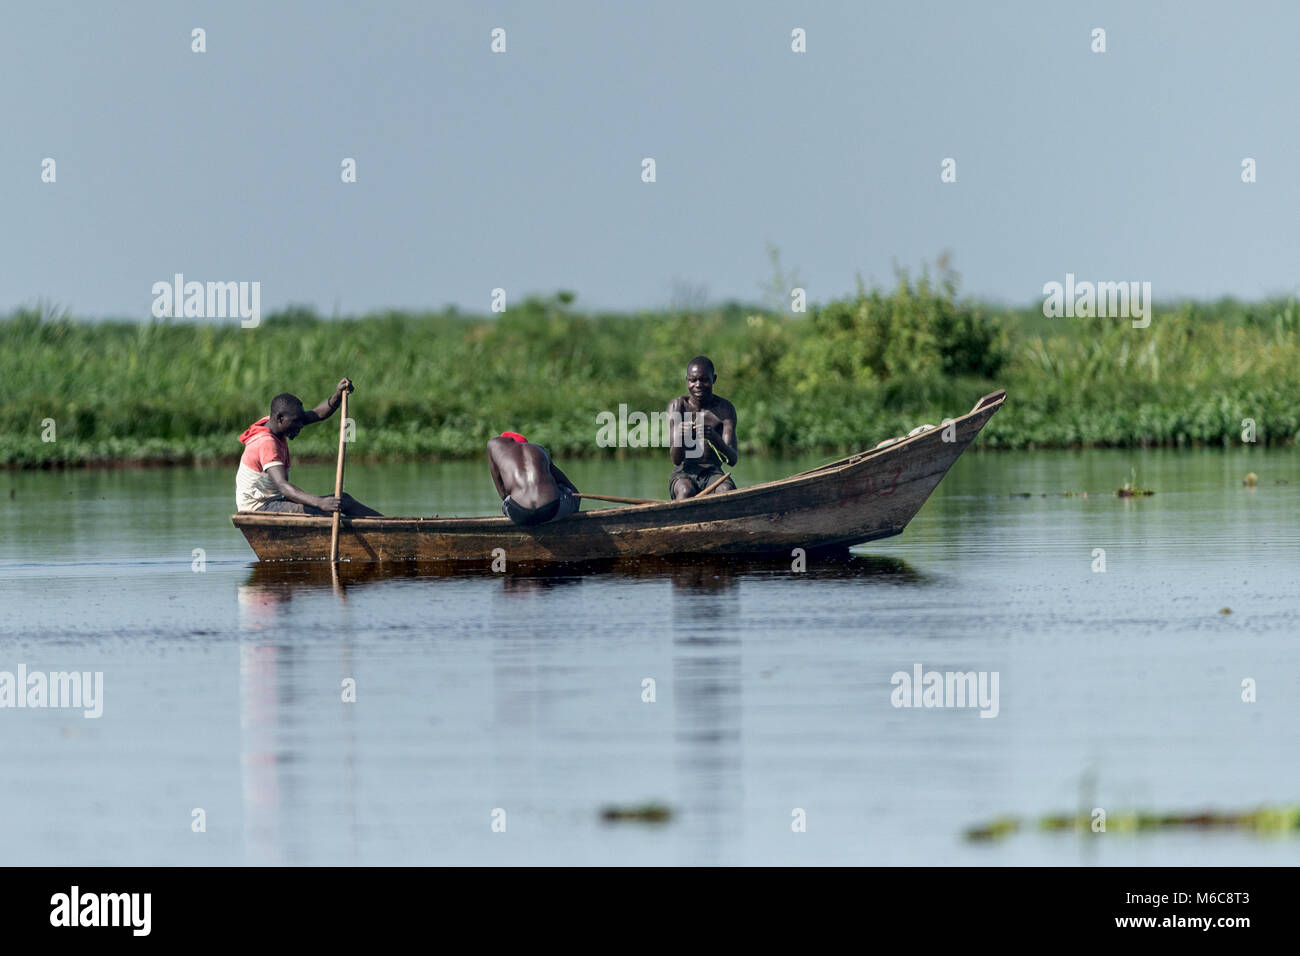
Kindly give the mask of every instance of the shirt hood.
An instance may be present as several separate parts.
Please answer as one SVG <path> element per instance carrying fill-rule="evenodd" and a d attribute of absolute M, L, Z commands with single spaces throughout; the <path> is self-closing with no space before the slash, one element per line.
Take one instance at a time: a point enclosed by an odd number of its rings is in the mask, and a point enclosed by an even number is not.
<path fill-rule="evenodd" d="M 259 420 L 247 428 L 243 434 L 239 438 L 240 442 L 246 445 L 252 440 L 263 435 L 270 435 L 274 438 L 266 424 L 269 420 L 269 415 Z"/>

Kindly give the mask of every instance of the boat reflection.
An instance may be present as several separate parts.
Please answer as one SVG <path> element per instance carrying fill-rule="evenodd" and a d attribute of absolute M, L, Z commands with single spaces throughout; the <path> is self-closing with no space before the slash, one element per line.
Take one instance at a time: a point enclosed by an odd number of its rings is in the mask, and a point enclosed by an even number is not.
<path fill-rule="evenodd" d="M 669 580 L 677 591 L 692 593 L 725 593 L 742 581 L 801 575 L 821 580 L 917 586 L 927 583 L 926 576 L 899 558 L 843 552 L 808 556 L 801 571 L 790 558 L 763 556 L 706 556 L 623 559 L 572 564 L 508 564 L 504 571 L 493 571 L 488 563 L 481 566 L 444 563 L 408 563 L 394 564 L 341 562 L 335 567 L 326 562 L 257 562 L 251 566 L 249 576 L 240 592 L 240 605 L 253 620 L 260 612 L 274 617 L 274 608 L 300 592 L 330 589 L 340 592 L 394 580 L 427 579 L 431 581 L 499 578 L 506 593 L 525 594 L 578 585 L 589 579 Z"/>
<path fill-rule="evenodd" d="M 565 805 L 567 783 L 539 771 L 540 753 L 579 731 L 603 746 L 600 711 L 583 713 L 585 697 L 606 708 L 608 679 L 626 682 L 625 705 L 643 713 L 647 760 L 661 760 L 662 770 L 637 797 L 671 804 L 681 865 L 723 865 L 744 861 L 747 815 L 771 810 L 747 803 L 746 782 L 755 772 L 745 731 L 750 713 L 771 703 L 752 680 L 773 664 L 751 638 L 759 613 L 769 624 L 773 605 L 747 601 L 771 587 L 795 602 L 814 581 L 850 589 L 928 586 L 930 579 L 902 560 L 882 556 L 845 554 L 835 558 L 810 555 L 802 571 L 787 558 L 644 559 L 591 565 L 509 566 L 506 572 L 435 565 L 255 563 L 239 586 L 241 761 L 244 861 L 258 865 L 307 865 L 322 861 L 312 848 L 304 815 L 335 828 L 331 860 L 360 863 L 367 847 L 390 835 L 365 809 L 385 785 L 405 786 L 386 760 L 395 754 L 439 768 L 463 759 L 463 731 L 479 735 L 479 771 L 499 789 L 557 822 L 588 811 Z M 343 683 L 370 662 L 371 677 L 397 659 L 409 663 L 412 689 L 418 676 L 453 694 L 472 688 L 456 707 L 419 713 L 424 724 L 367 767 L 361 710 L 339 704 Z M 608 607 L 648 636 L 631 650 L 590 636 L 619 635 L 619 621 L 588 619 L 585 610 Z M 641 710 L 643 678 L 656 678 L 661 710 Z M 456 627 L 440 626 L 422 611 L 444 602 Z M 430 777 L 439 799 L 457 799 L 457 784 Z M 420 642 L 414 653 L 381 638 L 386 634 L 410 635 Z M 343 605 L 334 597 L 335 588 L 356 594 Z M 467 724 L 455 724 L 466 707 L 473 715 Z M 584 660 L 596 670 L 571 673 Z M 487 641 L 463 641 L 466 633 L 485 636 Z M 391 852 L 407 853 L 396 841 Z"/>

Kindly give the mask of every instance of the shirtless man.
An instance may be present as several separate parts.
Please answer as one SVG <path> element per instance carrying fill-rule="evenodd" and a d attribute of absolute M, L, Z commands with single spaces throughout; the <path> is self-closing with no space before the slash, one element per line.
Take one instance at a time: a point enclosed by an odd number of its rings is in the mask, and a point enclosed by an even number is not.
<path fill-rule="evenodd" d="M 709 358 L 701 355 L 692 359 L 687 368 L 688 394 L 674 399 L 668 407 L 668 419 L 674 429 L 674 439 L 670 444 L 670 459 L 676 467 L 670 478 L 669 491 L 673 501 L 695 496 L 723 474 L 723 465 L 734 466 L 738 460 L 738 444 L 736 436 L 737 414 L 731 402 L 714 394 L 713 387 L 717 377 L 713 364 Z M 719 492 L 736 489 L 735 483 L 729 478 L 714 490 Z"/>
<path fill-rule="evenodd" d="M 502 511 L 514 524 L 527 526 L 558 520 L 579 511 L 578 489 L 550 459 L 549 454 L 543 446 L 527 442 L 525 436 L 512 432 L 503 432 L 501 436 L 491 439 L 487 444 L 493 481 L 502 499 Z"/>

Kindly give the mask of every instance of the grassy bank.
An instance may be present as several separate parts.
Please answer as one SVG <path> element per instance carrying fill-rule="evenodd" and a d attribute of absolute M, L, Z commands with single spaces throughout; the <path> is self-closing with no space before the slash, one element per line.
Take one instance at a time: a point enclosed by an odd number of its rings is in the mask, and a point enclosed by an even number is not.
<path fill-rule="evenodd" d="M 1006 386 L 1011 399 L 980 436 L 982 446 L 1001 448 L 1240 443 L 1243 418 L 1255 420 L 1260 444 L 1291 444 L 1300 434 L 1300 310 L 1294 301 L 1159 305 L 1149 329 L 1115 319 L 1045 319 L 1037 309 L 995 309 L 960 298 L 950 283 L 901 278 L 895 289 L 868 291 L 788 317 L 733 305 L 693 314 L 584 315 L 565 296 L 531 300 L 494 319 L 443 314 L 385 314 L 325 321 L 302 309 L 266 317 L 257 329 L 176 322 L 88 322 L 27 310 L 0 321 L 7 367 L 0 402 L 0 465 L 235 461 L 238 435 L 280 391 L 295 391 L 310 405 L 325 398 L 341 374 L 355 379 L 356 456 L 374 459 L 479 455 L 487 437 L 504 429 L 520 430 L 565 456 L 615 453 L 596 446 L 596 414 L 626 404 L 630 410 L 657 411 L 683 390 L 684 363 L 697 352 L 710 353 L 720 368 L 718 391 L 738 405 L 742 448 L 749 452 L 831 452 L 852 450 L 967 410 L 982 393 Z M 296 456 L 332 457 L 338 435 L 332 426 L 309 429 L 293 444 Z M 44 420 L 54 419 L 56 442 L 41 441 Z"/>

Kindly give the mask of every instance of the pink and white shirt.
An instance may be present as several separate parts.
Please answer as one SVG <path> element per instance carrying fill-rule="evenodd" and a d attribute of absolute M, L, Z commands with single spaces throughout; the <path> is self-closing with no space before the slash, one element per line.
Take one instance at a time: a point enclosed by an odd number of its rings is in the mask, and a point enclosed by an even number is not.
<path fill-rule="evenodd" d="M 249 427 L 239 438 L 246 447 L 240 461 L 236 479 L 236 502 L 238 511 L 256 511 L 264 509 L 268 502 L 284 498 L 276 490 L 267 469 L 271 467 L 283 467 L 286 479 L 290 463 L 290 454 L 285 440 L 272 434 L 266 426 L 269 417 L 264 417 Z"/>

